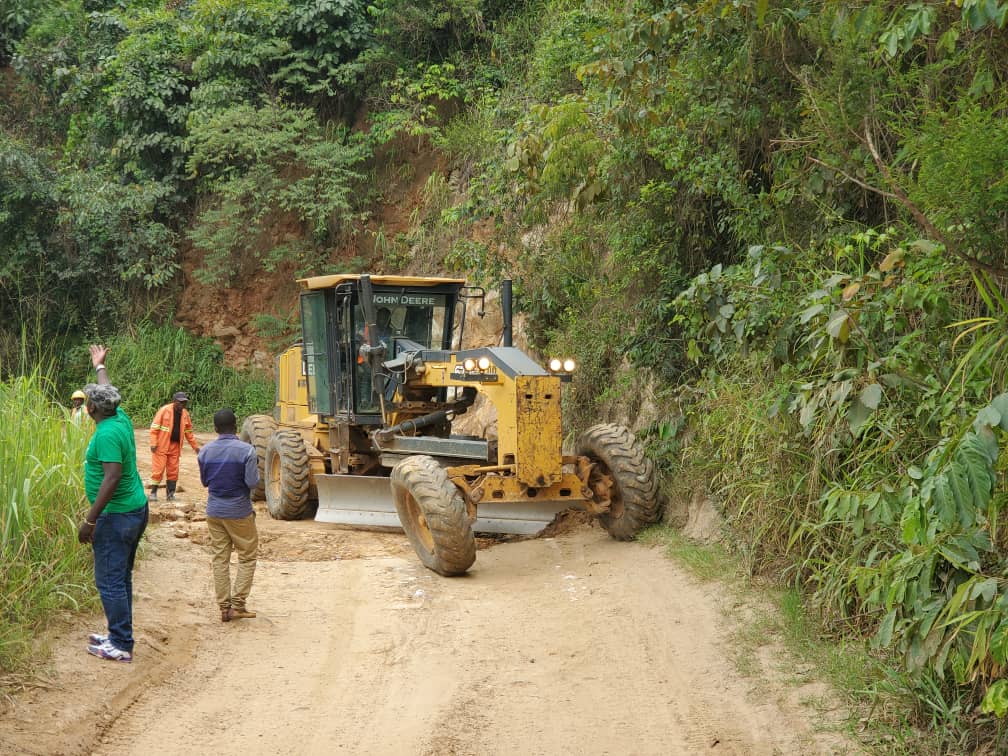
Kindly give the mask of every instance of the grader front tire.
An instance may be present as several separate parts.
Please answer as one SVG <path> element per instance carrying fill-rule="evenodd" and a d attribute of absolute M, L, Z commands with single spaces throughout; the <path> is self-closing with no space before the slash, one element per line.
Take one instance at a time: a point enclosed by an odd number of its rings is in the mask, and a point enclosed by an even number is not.
<path fill-rule="evenodd" d="M 435 460 L 428 456 L 418 455 L 406 458 L 396 465 L 391 474 L 391 488 L 399 519 L 411 543 L 424 566 L 444 576 L 463 575 L 476 559 L 475 539 L 465 503 L 458 490 Z"/>
<path fill-rule="evenodd" d="M 278 431 L 271 436 L 267 445 L 265 460 L 265 489 L 267 509 L 274 519 L 287 520 L 297 520 L 305 515 L 309 504 L 309 489 L 310 463 L 304 440 L 299 433 L 292 431 Z"/>
<path fill-rule="evenodd" d="M 598 516 L 600 523 L 616 540 L 632 540 L 644 526 L 657 521 L 660 516 L 660 501 L 654 465 L 630 431 L 626 427 L 610 424 L 598 424 L 585 431 L 578 440 L 576 453 L 587 457 L 595 463 L 588 483 L 599 501 L 609 500 L 609 511 Z"/>
<path fill-rule="evenodd" d="M 276 421 L 269 415 L 251 415 L 243 422 L 239 437 L 243 441 L 252 445 L 256 451 L 260 482 L 250 494 L 253 501 L 263 501 L 265 497 L 265 462 L 267 445 L 277 426 Z"/>

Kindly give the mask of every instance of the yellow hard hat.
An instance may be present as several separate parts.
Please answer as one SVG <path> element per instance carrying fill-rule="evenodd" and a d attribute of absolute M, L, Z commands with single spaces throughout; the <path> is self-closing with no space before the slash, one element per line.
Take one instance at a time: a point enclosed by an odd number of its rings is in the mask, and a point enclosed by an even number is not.
<path fill-rule="evenodd" d="M 86 400 L 87 398 L 86 394 L 81 390 L 77 390 L 72 393 L 71 399 L 77 399 Z"/>

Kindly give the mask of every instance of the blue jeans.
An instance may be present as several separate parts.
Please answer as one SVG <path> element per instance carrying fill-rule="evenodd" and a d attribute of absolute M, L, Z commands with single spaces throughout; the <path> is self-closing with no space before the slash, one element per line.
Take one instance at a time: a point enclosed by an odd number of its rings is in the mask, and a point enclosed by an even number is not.
<path fill-rule="evenodd" d="M 93 538 L 94 569 L 96 585 L 107 617 L 109 638 L 114 647 L 131 653 L 135 642 L 132 633 L 132 571 L 139 542 L 148 522 L 148 507 L 145 505 L 139 509 L 124 513 L 103 513 L 98 519 Z"/>

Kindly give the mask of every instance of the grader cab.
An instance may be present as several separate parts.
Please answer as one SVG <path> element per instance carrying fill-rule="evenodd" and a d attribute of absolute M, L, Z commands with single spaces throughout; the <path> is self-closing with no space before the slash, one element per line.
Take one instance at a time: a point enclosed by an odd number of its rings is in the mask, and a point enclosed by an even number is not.
<path fill-rule="evenodd" d="M 561 385 L 569 379 L 574 365 L 553 359 L 547 370 L 510 343 L 510 287 L 503 296 L 505 331 L 503 346 L 460 349 L 467 304 L 483 295 L 460 279 L 343 274 L 301 279 L 302 340 L 278 358 L 277 401 L 272 415 L 251 415 L 242 426 L 241 437 L 256 446 L 262 473 L 260 496 L 275 519 L 297 519 L 314 510 L 316 520 L 360 526 L 402 527 L 424 565 L 443 575 L 463 574 L 475 560 L 475 532 L 531 534 L 540 531 L 561 510 L 577 506 L 594 513 L 612 536 L 628 540 L 660 514 L 654 467 L 628 429 L 608 424 L 595 425 L 580 436 L 573 454 L 562 452 Z M 481 393 L 497 411 L 496 439 L 453 434 L 451 421 L 471 408 Z"/>

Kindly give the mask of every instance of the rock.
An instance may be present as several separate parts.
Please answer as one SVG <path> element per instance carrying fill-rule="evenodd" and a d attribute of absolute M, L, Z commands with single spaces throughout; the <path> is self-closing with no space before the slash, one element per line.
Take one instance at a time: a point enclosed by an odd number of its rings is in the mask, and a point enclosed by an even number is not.
<path fill-rule="evenodd" d="M 471 300 L 467 307 L 463 347 L 468 349 L 473 348 L 492 346 L 497 346 L 500 342 L 503 329 L 503 319 L 501 309 L 499 292 L 493 291 L 487 291 L 484 303 L 485 309 L 482 319 L 478 314 L 479 303 L 475 300 Z"/>
<path fill-rule="evenodd" d="M 723 516 L 705 489 L 701 488 L 695 491 L 689 503 L 686 523 L 682 530 L 683 535 L 695 541 L 706 543 L 721 541 L 724 522 Z"/>
<path fill-rule="evenodd" d="M 478 394 L 472 407 L 465 413 L 456 417 L 452 423 L 452 432 L 458 435 L 470 435 L 491 440 L 497 437 L 496 428 L 497 416 L 495 406 L 482 394 Z"/>
<path fill-rule="evenodd" d="M 178 527 L 173 530 L 173 535 L 177 538 L 188 538 L 189 534 L 187 530 L 180 527 Z"/>

